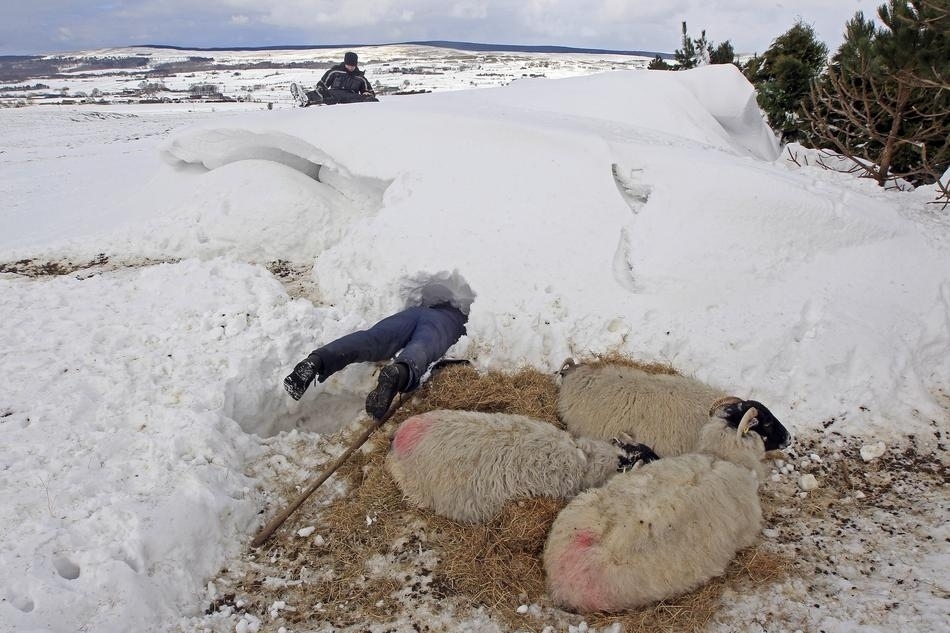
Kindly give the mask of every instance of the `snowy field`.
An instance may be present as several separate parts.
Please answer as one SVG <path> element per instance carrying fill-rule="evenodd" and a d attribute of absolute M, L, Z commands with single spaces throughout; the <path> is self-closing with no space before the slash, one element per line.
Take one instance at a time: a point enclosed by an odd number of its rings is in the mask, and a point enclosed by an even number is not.
<path fill-rule="evenodd" d="M 950 429 L 950 218 L 933 200 L 933 188 L 884 192 L 871 182 L 791 162 L 761 121 L 750 85 L 731 65 L 678 73 L 617 70 L 617 59 L 550 57 L 548 78 L 518 78 L 537 57 L 504 53 L 503 69 L 480 85 L 475 72 L 428 76 L 433 94 L 382 97 L 378 104 L 293 109 L 285 87 L 292 80 L 316 80 L 320 70 L 282 74 L 263 89 L 261 103 L 48 106 L 0 110 L 0 368 L 5 379 L 0 398 L 0 631 L 279 631 L 280 614 L 202 613 L 215 596 L 213 580 L 222 568 L 237 568 L 279 481 L 300 480 L 341 449 L 325 437 L 359 421 L 375 368 L 351 366 L 294 403 L 281 388 L 282 377 L 312 348 L 417 301 L 426 288 L 440 284 L 472 306 L 467 335 L 449 352 L 483 370 L 556 369 L 566 357 L 613 352 L 670 364 L 683 373 L 765 402 L 800 441 L 766 484 L 766 493 L 800 505 L 823 493 L 848 516 L 832 530 L 795 518 L 766 530 L 765 540 L 801 539 L 791 554 L 815 561 L 815 571 L 729 600 L 708 628 L 719 631 L 939 631 L 950 619 L 950 575 L 946 435 Z M 834 493 L 821 474 L 838 459 L 867 465 L 866 481 Z M 444 630 L 505 630 L 462 604 L 450 604 Z M 386 81 L 385 64 L 404 65 L 405 50 L 359 51 L 371 80 Z M 878 467 L 882 464 L 939 463 L 941 471 L 929 478 Z M 585 630 L 579 619 L 546 612 L 551 630 Z M 409 613 L 387 630 L 411 631 L 427 616 Z M 804 493 L 796 486 L 802 472 L 814 472 L 822 489 Z M 470 54 L 445 51 L 447 68 Z"/>
<path fill-rule="evenodd" d="M 61 56 L 74 61 L 58 76 L 41 80 L 32 79 L 2 84 L 7 90 L 0 94 L 0 104 L 22 102 L 42 105 L 84 100 L 97 91 L 110 103 L 138 102 L 141 83 L 161 85 L 163 89 L 150 93 L 149 98 L 171 100 L 187 98 L 191 87 L 197 85 L 214 86 L 228 98 L 281 108 L 296 105 L 286 98 L 291 81 L 312 87 L 330 66 L 341 62 L 346 49 L 322 49 L 255 51 L 192 51 L 142 47 L 102 49 Z M 651 58 L 628 55 L 617 55 L 481 52 L 412 45 L 358 47 L 359 65 L 378 93 L 456 90 L 503 85 L 522 78 L 563 78 L 608 70 L 643 69 Z M 82 66 L 98 59 L 143 59 L 139 67 L 89 69 Z M 192 64 L 193 70 L 176 70 L 175 65 Z M 38 83 L 48 87 L 37 88 Z"/>

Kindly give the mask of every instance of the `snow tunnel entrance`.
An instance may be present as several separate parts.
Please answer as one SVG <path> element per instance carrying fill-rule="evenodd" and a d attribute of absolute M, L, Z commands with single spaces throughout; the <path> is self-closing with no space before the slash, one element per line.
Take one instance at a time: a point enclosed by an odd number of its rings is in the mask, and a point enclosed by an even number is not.
<path fill-rule="evenodd" d="M 405 298 L 403 307 L 429 306 L 441 303 L 450 303 L 467 315 L 476 297 L 476 293 L 457 269 L 450 272 L 444 271 L 432 274 L 422 274 L 411 277 L 404 282 L 401 293 Z"/>
<path fill-rule="evenodd" d="M 352 174 L 321 149 L 297 137 L 279 132 L 264 132 L 260 133 L 242 129 L 210 129 L 186 133 L 176 137 L 161 147 L 161 154 L 164 160 L 179 169 L 210 171 L 238 161 L 251 160 L 261 160 L 281 164 L 333 189 L 363 209 L 380 209 L 383 195 L 390 181 Z"/>

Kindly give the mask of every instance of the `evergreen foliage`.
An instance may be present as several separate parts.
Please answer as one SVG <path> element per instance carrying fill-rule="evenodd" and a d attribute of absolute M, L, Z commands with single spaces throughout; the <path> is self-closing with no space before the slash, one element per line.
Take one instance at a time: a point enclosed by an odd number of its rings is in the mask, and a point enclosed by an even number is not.
<path fill-rule="evenodd" d="M 845 40 L 834 56 L 827 73 L 812 86 L 809 105 L 804 111 L 810 131 L 808 141 L 817 146 L 830 146 L 853 161 L 859 169 L 882 185 L 901 177 L 915 184 L 937 183 L 950 165 L 950 10 L 950 0 L 889 0 L 877 10 L 883 27 L 878 27 L 860 12 L 847 24 Z M 941 183 L 945 192 L 948 183 Z"/>
<path fill-rule="evenodd" d="M 696 49 L 692 39 L 689 36 L 687 29 L 687 24 L 684 20 L 682 23 L 682 48 L 674 50 L 674 58 L 676 62 L 675 69 L 689 69 L 697 66 Z"/>
<path fill-rule="evenodd" d="M 705 30 L 701 31 L 701 36 L 697 39 L 690 38 L 685 20 L 682 24 L 682 48 L 674 50 L 674 58 L 676 63 L 671 69 L 676 70 L 682 70 L 694 68 L 701 65 L 735 63 L 735 52 L 729 39 L 715 47 L 712 41 L 708 40 Z"/>
<path fill-rule="evenodd" d="M 704 28 L 699 39 L 694 40 L 695 58 L 695 66 L 707 65 L 709 64 L 712 51 L 712 45 L 707 38 L 705 30 Z"/>
<path fill-rule="evenodd" d="M 734 64 L 736 61 L 736 55 L 730 40 L 726 40 L 718 45 L 710 54 L 710 64 Z"/>
<path fill-rule="evenodd" d="M 662 59 L 658 53 L 651 62 L 648 64 L 647 69 L 652 70 L 671 70 L 672 66 Z"/>
<path fill-rule="evenodd" d="M 747 78 L 756 86 L 758 103 L 766 114 L 769 125 L 787 141 L 800 140 L 803 136 L 801 119 L 803 103 L 809 94 L 811 84 L 825 66 L 828 50 L 825 44 L 818 40 L 814 30 L 811 26 L 799 21 L 787 31 L 775 39 L 763 55 L 754 57 L 745 64 L 743 71 Z"/>

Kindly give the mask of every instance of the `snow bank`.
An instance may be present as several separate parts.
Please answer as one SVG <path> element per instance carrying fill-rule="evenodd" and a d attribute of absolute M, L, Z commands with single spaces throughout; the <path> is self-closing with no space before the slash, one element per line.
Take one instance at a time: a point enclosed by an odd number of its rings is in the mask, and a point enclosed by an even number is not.
<path fill-rule="evenodd" d="M 169 621 L 194 601 L 196 593 L 226 557 L 236 554 L 259 519 L 254 480 L 243 475 L 244 466 L 261 451 L 249 433 L 269 432 L 285 410 L 277 378 L 301 341 L 288 333 L 288 321 L 312 318 L 312 310 L 302 302 L 289 302 L 280 285 L 263 269 L 222 260 L 192 261 L 81 279 L 66 277 L 42 281 L 0 279 L 4 396 L 0 408 L 0 505 L 0 532 L 17 556 L 5 556 L 0 588 L 2 619 L 20 630 L 74 631 L 80 622 L 101 630 L 148 630 L 156 618 Z"/>

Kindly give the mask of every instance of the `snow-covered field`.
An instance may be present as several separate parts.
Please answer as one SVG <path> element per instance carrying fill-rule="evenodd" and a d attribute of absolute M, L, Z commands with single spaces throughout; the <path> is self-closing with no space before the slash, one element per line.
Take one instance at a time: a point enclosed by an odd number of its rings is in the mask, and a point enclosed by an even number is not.
<path fill-rule="evenodd" d="M 281 379 L 311 348 L 414 302 L 430 284 L 441 284 L 472 305 L 467 335 L 450 352 L 482 369 L 557 368 L 565 357 L 611 351 L 670 364 L 682 372 L 763 401 L 809 448 L 776 468 L 767 493 L 797 504 L 831 489 L 822 469 L 881 441 L 890 464 L 908 451 L 945 469 L 929 480 L 868 467 L 867 491 L 856 484 L 831 500 L 847 509 L 847 520 L 800 519 L 794 514 L 762 538 L 801 537 L 803 556 L 830 570 L 827 576 L 795 577 L 751 595 L 733 596 L 710 626 L 716 630 L 943 631 L 950 616 L 946 436 L 950 426 L 950 223 L 928 187 L 912 192 L 883 191 L 870 182 L 789 162 L 761 121 L 750 86 L 731 65 L 678 73 L 626 70 L 584 75 L 617 61 L 559 60 L 569 79 L 521 79 L 503 87 L 467 90 L 475 76 L 447 72 L 433 94 L 383 97 L 378 104 L 292 109 L 285 85 L 320 73 L 281 74 L 263 104 L 50 106 L 0 110 L 0 368 L 4 377 L 0 398 L 0 631 L 278 630 L 276 617 L 200 616 L 210 599 L 208 583 L 222 567 L 238 567 L 270 489 L 298 469 L 260 465 L 285 451 L 291 464 L 312 461 L 299 446 L 334 455 L 325 434 L 358 422 L 374 368 L 354 365 L 294 402 L 281 390 Z M 402 50 L 361 52 L 371 79 L 383 79 L 384 64 L 402 65 Z M 451 629 L 483 630 L 485 622 L 453 604 L 458 617 Z M 507 85 L 529 57 L 510 54 L 504 76 L 485 80 Z M 794 483 L 802 471 L 818 473 L 819 491 L 800 492 Z M 568 622 L 551 615 L 551 627 L 567 630 Z"/>
<path fill-rule="evenodd" d="M 74 67 L 67 66 L 61 76 L 40 80 L 32 79 L 4 84 L 9 90 L 0 94 L 0 104 L 22 102 L 49 104 L 87 99 L 97 91 L 108 102 L 138 102 L 142 83 L 164 87 L 149 94 L 148 98 L 174 100 L 188 99 L 192 85 L 214 86 L 227 97 L 265 106 L 270 103 L 277 108 L 295 106 L 287 97 L 291 81 L 312 87 L 330 66 L 341 62 L 346 49 L 275 50 L 269 51 L 194 51 L 141 47 L 104 49 L 59 56 L 75 60 Z M 503 85 L 522 78 L 563 78 L 601 71 L 645 68 L 651 58 L 627 55 L 478 52 L 412 45 L 359 46 L 360 65 L 378 93 L 456 90 Z M 81 64 L 96 59 L 143 59 L 140 67 L 89 69 Z M 168 72 L 169 65 L 191 63 L 195 69 Z M 47 88 L 37 88 L 38 82 Z"/>

